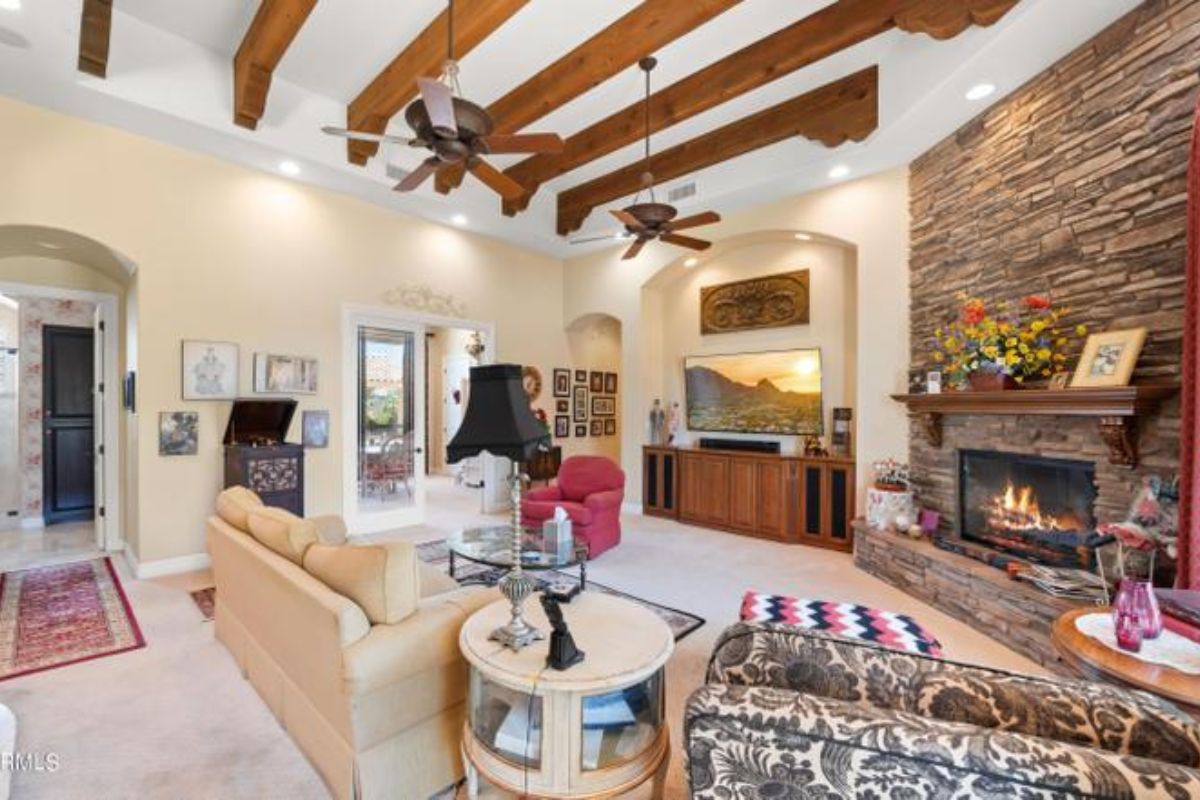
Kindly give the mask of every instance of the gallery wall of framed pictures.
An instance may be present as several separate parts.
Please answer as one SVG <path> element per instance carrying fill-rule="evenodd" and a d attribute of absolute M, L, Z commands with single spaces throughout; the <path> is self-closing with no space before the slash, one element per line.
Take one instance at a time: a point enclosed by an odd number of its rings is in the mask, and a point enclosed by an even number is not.
<path fill-rule="evenodd" d="M 619 383 L 618 373 L 580 368 L 554 368 L 552 372 L 552 391 L 554 402 L 554 437 L 558 439 L 596 437 L 615 436 L 617 431 L 617 399 Z"/>

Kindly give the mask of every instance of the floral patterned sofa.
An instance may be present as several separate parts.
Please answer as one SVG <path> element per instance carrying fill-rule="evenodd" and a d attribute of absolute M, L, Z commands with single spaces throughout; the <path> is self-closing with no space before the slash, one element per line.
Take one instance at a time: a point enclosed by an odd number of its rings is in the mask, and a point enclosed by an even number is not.
<path fill-rule="evenodd" d="M 1200 798 L 1200 727 L 1173 707 L 1149 695 L 1082 681 L 1036 678 L 905 653 L 777 623 L 736 623 L 721 634 L 708 667 L 706 685 L 691 695 L 685 711 L 685 736 L 691 797 L 724 800 L 827 798 L 1173 798 Z"/>

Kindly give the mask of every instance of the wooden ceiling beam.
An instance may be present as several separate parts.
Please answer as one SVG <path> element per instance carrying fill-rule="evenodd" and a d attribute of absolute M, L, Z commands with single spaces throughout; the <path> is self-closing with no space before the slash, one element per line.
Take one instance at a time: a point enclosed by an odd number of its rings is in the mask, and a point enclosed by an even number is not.
<path fill-rule="evenodd" d="M 106 78 L 107 65 L 110 45 L 112 10 L 112 0 L 83 0 L 82 6 L 80 36 L 77 66 L 78 70 L 99 78 Z"/>
<path fill-rule="evenodd" d="M 317 0 L 263 0 L 234 57 L 234 123 L 242 127 L 254 130 L 264 113 L 274 71 L 316 4 Z"/>
<path fill-rule="evenodd" d="M 641 161 L 558 194 L 558 234 L 564 236 L 578 229 L 594 208 L 637 192 L 642 186 L 642 175 L 648 170 L 660 184 L 795 136 L 804 136 L 834 148 L 848 140 L 862 141 L 878 127 L 878 67 L 871 67 L 729 124 L 652 156 L 648 163 Z"/>
<path fill-rule="evenodd" d="M 793 72 L 897 27 L 912 33 L 923 33 L 945 40 L 973 25 L 991 25 L 1017 4 L 1018 0 L 840 0 L 650 95 L 650 132 L 661 131 Z M 567 138 L 562 153 L 533 156 L 507 169 L 505 173 L 529 189 L 527 196 L 503 204 L 504 212 L 510 216 L 525 209 L 540 185 L 639 140 L 644 134 L 645 106 L 639 101 Z"/>
<path fill-rule="evenodd" d="M 347 116 L 347 127 L 353 130 L 383 133 L 389 120 L 417 96 L 416 79 L 423 77 L 439 77 L 447 56 L 449 13 L 444 10 L 349 104 Z M 455 5 L 454 34 L 456 58 L 462 58 L 484 40 L 527 4 L 530 0 L 459 0 Z M 378 151 L 378 143 L 348 140 L 348 158 L 353 163 L 362 166 Z"/>

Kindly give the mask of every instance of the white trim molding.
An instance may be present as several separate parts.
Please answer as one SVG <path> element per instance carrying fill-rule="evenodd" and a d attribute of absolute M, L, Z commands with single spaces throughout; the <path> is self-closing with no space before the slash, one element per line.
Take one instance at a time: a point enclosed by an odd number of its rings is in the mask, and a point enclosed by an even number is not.
<path fill-rule="evenodd" d="M 627 501 L 622 504 L 621 511 L 623 514 L 638 515 L 643 515 L 643 505 L 640 503 L 631 502 Z"/>
<path fill-rule="evenodd" d="M 131 571 L 137 579 L 142 580 L 177 574 L 197 571 L 209 568 L 212 564 L 208 553 L 201 553 L 178 557 L 145 562 L 139 562 L 130 548 L 125 548 L 124 554 Z"/>

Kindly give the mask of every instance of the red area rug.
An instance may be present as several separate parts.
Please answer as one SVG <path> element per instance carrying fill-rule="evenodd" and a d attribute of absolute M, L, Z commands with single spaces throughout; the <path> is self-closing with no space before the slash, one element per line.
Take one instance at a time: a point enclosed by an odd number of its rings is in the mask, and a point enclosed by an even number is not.
<path fill-rule="evenodd" d="M 11 572 L 0 575 L 0 681 L 6 679 L 137 649 L 146 644 L 110 559 L 106 557 L 66 564 Z"/>

